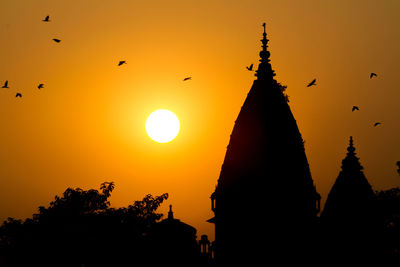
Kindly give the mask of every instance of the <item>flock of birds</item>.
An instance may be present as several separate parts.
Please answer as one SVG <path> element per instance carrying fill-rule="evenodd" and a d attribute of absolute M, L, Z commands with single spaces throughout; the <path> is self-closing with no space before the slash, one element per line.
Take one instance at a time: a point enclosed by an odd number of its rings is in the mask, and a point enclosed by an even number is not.
<path fill-rule="evenodd" d="M 9 85 L 9 83 L 7 79 L 4 83 L 4 85 L 0 88 L 10 88 Z M 47 16 L 41 21 L 46 22 L 50 22 L 50 16 Z M 44 88 L 44 84 L 43 83 L 39 83 L 37 87 L 40 91 L 40 89 Z M 17 98 L 22 98 L 22 93 L 18 92 L 17 92 L 15 96 Z M 59 39 L 53 38 L 55 39 L 51 39 L 57 43 L 59 43 L 62 41 Z"/>
<path fill-rule="evenodd" d="M 308 82 L 307 87 L 315 86 L 316 84 L 316 79 L 313 79 L 309 84 Z M 355 110 L 359 111 L 359 107 L 357 106 L 353 106 L 352 108 L 352 112 L 356 111 Z M 377 77 L 377 74 L 372 72 L 371 74 L 370 72 L 370 79 L 374 78 L 372 77 Z M 376 122 L 372 125 L 375 127 L 382 124 L 381 122 Z"/>
<path fill-rule="evenodd" d="M 4 85 L 0 88 L 4 88 L 6 89 L 10 88 L 8 85 L 8 81 L 7 79 L 4 83 Z M 39 89 L 40 89 L 44 88 L 44 84 L 40 83 L 37 87 Z M 22 95 L 20 92 L 17 92 L 15 96 L 16 97 L 20 97 L 21 99 Z"/>
<path fill-rule="evenodd" d="M 5 88 L 6 89 L 10 88 L 8 80 L 6 80 L 1 88 Z M 51 22 L 50 17 L 48 14 L 42 21 L 47 23 L 50 22 Z M 118 62 L 118 66 L 123 66 L 121 65 L 127 64 L 126 60 L 122 60 Z M 17 92 L 15 96 L 17 98 L 22 98 L 22 93 L 18 92 Z M 42 83 L 40 83 L 37 87 L 39 90 L 43 88 L 44 88 L 44 84 Z M 54 38 L 52 40 L 57 43 L 60 43 L 61 41 L 60 39 Z M 185 81 L 187 81 L 192 79 L 192 77 L 186 77 L 182 80 Z"/>
<path fill-rule="evenodd" d="M 316 86 L 316 81 L 315 77 L 312 81 L 307 84 L 307 87 Z M 400 161 L 397 161 L 396 163 L 397 167 L 397 171 L 400 176 Z M 371 72 L 369 76 L 370 80 L 371 79 L 378 76 L 376 75 L 378 74 Z M 253 64 L 246 66 L 246 68 L 247 70 L 252 71 L 253 69 Z M 352 108 L 352 112 L 357 111 L 355 110 L 359 111 L 359 107 L 357 106 L 353 106 Z M 382 122 L 376 122 L 372 125 L 375 127 L 382 124 Z"/>
<path fill-rule="evenodd" d="M 316 81 L 315 77 L 312 81 L 307 84 L 307 87 L 316 86 Z M 247 70 L 252 71 L 253 69 L 253 64 L 250 65 L 245 67 Z M 355 110 L 359 111 L 359 107 L 357 106 L 353 106 L 352 108 L 352 112 L 356 111 Z M 372 72 L 369 77 L 370 77 L 371 80 L 373 77 L 377 77 L 377 74 Z M 382 122 L 376 122 L 372 125 L 375 127 L 382 124 Z"/>

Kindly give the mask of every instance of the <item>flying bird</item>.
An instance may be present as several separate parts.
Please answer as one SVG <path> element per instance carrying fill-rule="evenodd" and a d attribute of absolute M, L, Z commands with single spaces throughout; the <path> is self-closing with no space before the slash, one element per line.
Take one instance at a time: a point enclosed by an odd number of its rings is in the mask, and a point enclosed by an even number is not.
<path fill-rule="evenodd" d="M 126 61 L 119 61 L 118 66 L 120 66 L 124 64 L 127 64 Z"/>
<path fill-rule="evenodd" d="M 316 79 L 314 79 L 306 86 L 309 87 L 315 85 L 316 85 Z"/>
<path fill-rule="evenodd" d="M 44 88 L 44 84 L 39 84 L 38 87 L 38 89 Z"/>
<path fill-rule="evenodd" d="M 62 42 L 61 41 L 60 39 L 53 38 L 55 39 L 51 39 L 54 41 L 58 43 Z"/>
<path fill-rule="evenodd" d="M 7 79 L 2 87 L 3 88 L 9 88 L 8 85 L 8 81 Z"/>
<path fill-rule="evenodd" d="M 374 122 L 374 127 L 378 126 L 379 125 L 383 123 L 379 122 L 376 122 L 375 124 Z"/>
<path fill-rule="evenodd" d="M 187 77 L 182 80 L 184 81 L 191 80 L 192 77 Z"/>
<path fill-rule="evenodd" d="M 247 70 L 252 71 L 253 69 L 253 64 L 249 65 L 251 66 L 246 66 Z"/>
<path fill-rule="evenodd" d="M 41 20 L 44 22 L 50 22 L 49 17 L 50 16 L 46 16 L 45 19 Z"/>
<path fill-rule="evenodd" d="M 352 111 L 357 110 L 359 110 L 358 106 L 353 106 L 352 109 Z"/>
<path fill-rule="evenodd" d="M 17 93 L 16 96 L 17 97 L 22 97 L 22 94 L 21 93 Z"/>
<path fill-rule="evenodd" d="M 375 73 L 371 73 L 370 75 L 370 79 L 371 79 L 375 76 L 376 78 L 377 74 Z"/>

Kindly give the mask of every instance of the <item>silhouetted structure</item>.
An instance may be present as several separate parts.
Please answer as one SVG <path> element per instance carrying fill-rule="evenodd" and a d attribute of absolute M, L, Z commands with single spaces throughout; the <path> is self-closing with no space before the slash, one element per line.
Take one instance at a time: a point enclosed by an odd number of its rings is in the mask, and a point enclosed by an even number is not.
<path fill-rule="evenodd" d="M 341 170 L 327 198 L 321 217 L 321 222 L 324 231 L 323 238 L 326 245 L 324 253 L 330 259 L 334 259 L 340 262 L 344 260 L 356 262 L 370 262 L 375 259 L 378 252 L 377 247 L 377 234 L 378 236 L 376 205 L 376 198 L 371 186 L 367 180 L 363 172 L 363 168 L 356 156 L 352 137 L 350 137 L 350 143 L 347 149 L 347 155 L 343 160 Z"/>
<path fill-rule="evenodd" d="M 201 238 L 198 243 L 200 248 L 200 260 L 201 266 L 209 266 L 214 265 L 214 242 L 210 242 L 207 235 L 202 235 Z"/>
<path fill-rule="evenodd" d="M 216 216 L 208 221 L 215 224 L 215 257 L 218 265 L 224 266 L 254 263 L 280 262 L 280 266 L 284 265 L 282 261 L 308 262 L 314 252 L 311 248 L 315 241 L 313 232 L 319 210 L 319 196 L 314 186 L 304 148 L 304 143 L 281 86 L 274 78 L 275 74 L 271 67 L 264 23 L 261 57 L 255 80 L 235 123 L 215 191 L 211 196 L 212 208 Z"/>
<path fill-rule="evenodd" d="M 170 209 L 168 213 L 168 218 L 156 224 L 153 231 L 155 243 L 163 246 L 158 248 L 159 253 L 158 256 L 160 264 L 167 263 L 172 266 L 195 266 L 199 265 L 200 253 L 196 238 L 196 228 L 184 223 L 179 220 L 174 218 L 172 209 L 172 205 L 169 205 Z"/>

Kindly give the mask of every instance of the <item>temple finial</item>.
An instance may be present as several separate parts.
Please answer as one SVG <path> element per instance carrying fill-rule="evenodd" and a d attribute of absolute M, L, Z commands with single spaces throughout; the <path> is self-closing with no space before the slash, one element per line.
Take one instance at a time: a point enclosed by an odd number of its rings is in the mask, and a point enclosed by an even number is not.
<path fill-rule="evenodd" d="M 171 220 L 175 219 L 174 218 L 173 216 L 172 205 L 169 205 L 168 219 Z"/>
<path fill-rule="evenodd" d="M 266 24 L 265 22 L 262 24 L 263 28 L 263 39 L 261 40 L 262 44 L 262 51 L 260 53 L 260 58 L 261 56 L 260 62 L 269 62 L 269 58 L 270 54 L 267 50 L 267 45 L 269 40 L 266 37 Z"/>
<path fill-rule="evenodd" d="M 352 136 L 350 136 L 349 147 L 347 149 L 349 153 L 347 154 L 354 154 L 355 148 L 353 145 L 353 140 Z"/>
<path fill-rule="evenodd" d="M 354 137 L 350 136 L 349 145 L 347 149 L 347 151 L 348 151 L 346 156 L 342 161 L 342 169 L 345 170 L 354 170 L 359 171 L 363 169 L 359 161 L 359 159 L 356 155 L 355 150 L 356 150 L 353 144 L 353 138 Z"/>
<path fill-rule="evenodd" d="M 262 24 L 263 28 L 263 39 L 261 39 L 262 45 L 262 51 L 260 51 L 260 62 L 258 70 L 256 72 L 255 76 L 259 77 L 257 78 L 259 79 L 264 78 L 269 76 L 272 77 L 276 75 L 273 71 L 269 62 L 270 52 L 267 50 L 268 46 L 268 41 L 266 31 L 266 24 L 265 22 Z"/>

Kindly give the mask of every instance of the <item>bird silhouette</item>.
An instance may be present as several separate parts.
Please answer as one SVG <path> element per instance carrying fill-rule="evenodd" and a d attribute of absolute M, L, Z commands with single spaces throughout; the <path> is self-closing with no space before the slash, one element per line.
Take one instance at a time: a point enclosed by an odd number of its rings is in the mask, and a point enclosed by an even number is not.
<path fill-rule="evenodd" d="M 315 85 L 316 85 L 316 79 L 314 79 L 306 86 L 309 87 Z"/>
<path fill-rule="evenodd" d="M 61 41 L 60 39 L 53 38 L 55 39 L 51 39 L 54 41 L 58 43 L 62 42 Z"/>
<path fill-rule="evenodd" d="M 249 65 L 251 66 L 246 66 L 247 70 L 252 71 L 253 69 L 253 64 Z"/>
<path fill-rule="evenodd" d="M 376 78 L 377 74 L 375 73 L 371 73 L 370 75 L 370 79 L 371 79 L 375 76 Z"/>
<path fill-rule="evenodd" d="M 192 77 L 187 77 L 182 80 L 184 81 L 191 80 Z"/>
<path fill-rule="evenodd" d="M 358 106 L 353 106 L 352 109 L 352 111 L 357 110 L 359 110 Z"/>
<path fill-rule="evenodd" d="M 46 16 L 45 19 L 41 20 L 44 22 L 50 22 L 49 17 L 50 16 Z"/>
<path fill-rule="evenodd" d="M 374 127 L 375 127 L 382 124 L 381 122 L 376 122 L 375 124 L 374 122 Z"/>
<path fill-rule="evenodd" d="M 17 97 L 22 97 L 22 94 L 21 93 L 17 93 L 16 96 Z"/>
<path fill-rule="evenodd" d="M 124 64 L 127 64 L 126 61 L 119 61 L 118 66 L 120 66 Z"/>
<path fill-rule="evenodd" d="M 2 87 L 3 88 L 9 88 L 8 85 L 8 81 L 7 79 Z"/>
<path fill-rule="evenodd" d="M 38 89 L 44 88 L 44 84 L 39 84 L 38 87 Z"/>

